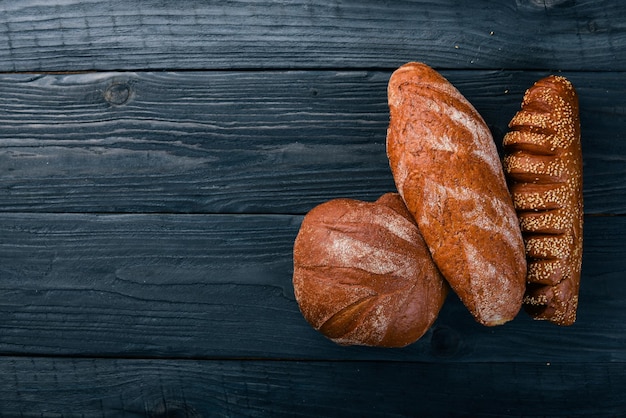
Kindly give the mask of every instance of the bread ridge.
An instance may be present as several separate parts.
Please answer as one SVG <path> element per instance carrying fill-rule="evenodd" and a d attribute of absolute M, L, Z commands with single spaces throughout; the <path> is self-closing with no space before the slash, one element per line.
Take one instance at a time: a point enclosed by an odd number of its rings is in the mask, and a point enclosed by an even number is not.
<path fill-rule="evenodd" d="M 536 81 L 525 93 L 521 107 L 509 124 L 510 131 L 505 135 L 503 143 L 505 152 L 504 165 L 523 233 L 528 259 L 527 291 L 524 300 L 524 308 L 534 319 L 547 320 L 558 325 L 572 325 L 576 319 L 582 262 L 583 217 L 582 156 L 578 97 L 572 83 L 564 77 L 552 75 Z"/>
<path fill-rule="evenodd" d="M 525 285 L 526 263 L 521 233 L 511 197 L 508 191 L 499 155 L 488 127 L 478 112 L 452 84 L 437 72 L 424 63 L 410 62 L 397 69 L 390 78 L 388 88 L 390 119 L 387 135 L 387 154 L 397 189 L 417 223 L 436 264 L 453 289 L 478 322 L 490 326 L 502 324 L 513 319 L 521 308 Z"/>
<path fill-rule="evenodd" d="M 417 226 L 397 192 L 382 195 L 375 203 L 348 199 L 335 199 L 316 206 L 305 216 L 294 244 L 294 269 L 293 280 L 295 296 L 303 316 L 314 328 L 333 341 L 342 345 L 362 345 L 384 347 L 403 347 L 418 340 L 434 323 L 448 293 L 448 287 L 431 258 Z"/>

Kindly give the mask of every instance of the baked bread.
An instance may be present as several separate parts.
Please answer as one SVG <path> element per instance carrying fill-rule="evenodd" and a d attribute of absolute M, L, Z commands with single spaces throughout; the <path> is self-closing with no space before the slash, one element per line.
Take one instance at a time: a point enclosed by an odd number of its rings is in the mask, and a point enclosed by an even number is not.
<path fill-rule="evenodd" d="M 569 81 L 559 76 L 549 76 L 536 82 L 525 94 L 520 111 L 514 116 L 509 125 L 510 131 L 504 138 L 505 159 L 504 164 L 524 238 L 528 260 L 527 291 L 524 300 L 524 308 L 533 318 L 548 320 L 559 325 L 572 325 L 576 318 L 582 258 L 583 210 L 582 179 L 582 160 L 579 113 L 577 94 Z"/>
<path fill-rule="evenodd" d="M 454 86 L 432 68 L 420 63 L 407 63 L 392 74 L 388 87 L 388 99 L 390 110 L 390 121 L 387 133 L 387 153 L 396 185 L 410 212 L 414 217 L 436 264 L 453 289 L 478 322 L 490 326 L 502 324 L 514 318 L 520 309 L 525 289 L 526 261 L 521 233 L 511 197 L 507 188 L 500 158 L 488 127 L 479 114 Z"/>
<path fill-rule="evenodd" d="M 305 216 L 294 244 L 294 267 L 293 282 L 296 299 L 304 317 L 314 328 L 340 345 L 361 345 L 385 347 L 402 347 L 414 342 L 422 336 L 434 322 L 442 306 L 448 291 L 448 287 L 433 262 L 416 225 L 398 194 L 389 193 L 373 203 L 347 199 L 336 199 L 317 206 Z"/>

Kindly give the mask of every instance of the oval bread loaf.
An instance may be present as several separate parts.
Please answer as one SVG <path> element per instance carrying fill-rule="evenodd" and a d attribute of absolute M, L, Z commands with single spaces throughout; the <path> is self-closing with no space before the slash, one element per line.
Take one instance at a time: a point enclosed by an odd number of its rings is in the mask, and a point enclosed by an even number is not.
<path fill-rule="evenodd" d="M 407 63 L 394 72 L 388 86 L 390 121 L 387 133 L 387 152 L 395 183 L 409 210 L 414 217 L 436 264 L 453 289 L 478 322 L 489 326 L 498 325 L 513 319 L 520 310 L 525 289 L 526 261 L 520 228 L 503 172 L 502 165 L 490 132 L 480 115 L 455 87 L 433 69 L 421 63 Z"/>
<path fill-rule="evenodd" d="M 510 131 L 504 138 L 505 157 L 504 162 L 505 171 L 509 180 L 525 243 L 528 260 L 527 291 L 524 300 L 524 308 L 533 318 L 548 320 L 559 325 L 572 325 L 576 318 L 582 258 L 583 201 L 582 188 L 582 158 L 578 102 L 577 95 L 571 83 L 563 77 L 550 76 L 536 82 L 525 94 L 520 111 L 514 116 L 509 125 Z"/>
<path fill-rule="evenodd" d="M 294 267 L 293 282 L 296 299 L 304 317 L 314 328 L 340 345 L 361 345 L 385 347 L 402 347 L 414 342 L 422 336 L 434 322 L 444 302 L 449 289 L 432 260 L 417 227 L 398 194 L 385 194 L 374 203 L 345 199 L 336 199 L 317 206 L 305 216 L 294 245 Z"/>

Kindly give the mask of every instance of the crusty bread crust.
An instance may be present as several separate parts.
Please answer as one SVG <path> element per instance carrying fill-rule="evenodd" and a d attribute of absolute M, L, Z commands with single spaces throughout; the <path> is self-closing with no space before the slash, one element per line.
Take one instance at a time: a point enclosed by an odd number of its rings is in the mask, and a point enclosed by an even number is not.
<path fill-rule="evenodd" d="M 489 326 L 502 324 L 514 318 L 520 309 L 525 289 L 526 262 L 519 224 L 506 183 L 500 159 L 489 129 L 479 114 L 454 86 L 432 68 L 420 63 L 407 63 L 394 72 L 388 84 L 388 98 L 391 118 L 387 134 L 387 154 L 397 188 L 418 225 L 435 262 L 451 286 L 478 322 Z"/>
<path fill-rule="evenodd" d="M 524 300 L 525 310 L 536 319 L 548 320 L 559 325 L 572 325 L 576 318 L 582 259 L 583 210 L 582 179 L 582 158 L 578 98 L 572 84 L 562 76 L 550 76 L 536 82 L 525 94 L 520 111 L 514 116 L 509 125 L 511 130 L 504 138 L 505 157 L 504 164 L 524 238 L 528 260 L 527 291 Z"/>
<path fill-rule="evenodd" d="M 314 328 L 335 342 L 344 345 L 363 345 L 385 347 L 402 347 L 414 342 L 428 330 L 435 320 L 444 302 L 448 288 L 433 261 L 415 223 L 398 194 L 385 194 L 375 203 L 346 199 L 336 199 L 317 206 L 305 216 L 294 245 L 294 269 L 293 282 L 296 299 L 304 317 Z"/>

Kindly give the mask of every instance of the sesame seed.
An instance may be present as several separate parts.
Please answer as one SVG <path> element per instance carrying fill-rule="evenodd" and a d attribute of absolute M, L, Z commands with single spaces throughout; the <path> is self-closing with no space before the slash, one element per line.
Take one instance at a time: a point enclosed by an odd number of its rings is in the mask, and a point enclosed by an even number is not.
<path fill-rule="evenodd" d="M 537 286 L 543 286 L 526 295 L 523 303 L 530 306 L 546 306 L 539 311 L 533 309 L 534 319 L 546 319 L 558 324 L 567 325 L 575 320 L 578 301 L 577 291 L 582 257 L 582 170 L 577 96 L 572 84 L 562 76 L 551 76 L 540 80 L 527 90 L 522 101 L 522 108 L 512 119 L 509 125 L 511 131 L 505 135 L 503 143 L 505 152 L 504 165 L 524 239 L 528 259 L 527 282 Z"/>

